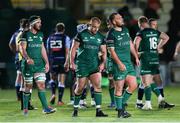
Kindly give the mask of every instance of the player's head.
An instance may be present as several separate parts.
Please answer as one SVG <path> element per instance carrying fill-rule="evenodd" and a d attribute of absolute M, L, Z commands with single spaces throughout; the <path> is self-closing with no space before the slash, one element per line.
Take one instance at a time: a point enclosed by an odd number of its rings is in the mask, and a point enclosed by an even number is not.
<path fill-rule="evenodd" d="M 39 31 L 41 28 L 41 20 L 40 16 L 34 15 L 32 15 L 29 19 L 30 24 L 31 28 L 33 28 L 37 31 Z"/>
<path fill-rule="evenodd" d="M 57 23 L 56 26 L 56 32 L 60 32 L 64 33 L 65 29 L 65 27 L 64 23 Z"/>
<path fill-rule="evenodd" d="M 89 29 L 91 33 L 96 34 L 99 29 L 101 24 L 101 20 L 97 17 L 92 17 L 90 20 L 88 29 Z"/>
<path fill-rule="evenodd" d="M 112 13 L 109 17 L 109 21 L 111 22 L 114 27 L 121 27 L 124 23 L 122 16 L 118 13 Z"/>
<path fill-rule="evenodd" d="M 109 29 L 113 28 L 113 25 L 109 19 L 107 19 L 106 23 L 107 25 L 108 30 Z"/>
<path fill-rule="evenodd" d="M 149 23 L 148 18 L 144 16 L 140 16 L 138 19 L 138 25 L 141 29 L 149 27 Z"/>
<path fill-rule="evenodd" d="M 29 29 L 29 20 L 24 18 L 23 17 L 20 21 L 20 28 L 24 28 L 22 29 L 25 30 L 25 31 Z"/>
<path fill-rule="evenodd" d="M 154 18 L 150 18 L 149 20 L 149 24 L 151 28 L 156 29 L 158 29 L 158 24 L 156 19 Z"/>

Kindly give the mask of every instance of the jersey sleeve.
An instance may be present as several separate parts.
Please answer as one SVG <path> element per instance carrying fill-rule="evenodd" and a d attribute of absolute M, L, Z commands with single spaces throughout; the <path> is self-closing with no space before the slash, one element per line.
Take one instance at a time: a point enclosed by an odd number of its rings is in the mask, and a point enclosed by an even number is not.
<path fill-rule="evenodd" d="M 137 32 L 136 36 L 138 36 L 142 38 L 142 32 L 140 31 L 138 32 Z"/>
<path fill-rule="evenodd" d="M 16 45 L 14 44 L 16 44 L 16 38 L 15 34 L 13 34 L 10 40 L 10 44 Z"/>
<path fill-rule="evenodd" d="M 78 25 L 77 26 L 77 31 L 78 33 L 83 31 L 87 29 L 88 27 L 88 25 L 86 24 L 80 24 Z"/>
<path fill-rule="evenodd" d="M 20 38 L 19 37 L 19 42 L 27 42 L 26 36 L 26 32 L 23 32 Z"/>
<path fill-rule="evenodd" d="M 49 50 L 50 48 L 50 36 L 49 36 L 46 42 L 46 49 Z"/>
<path fill-rule="evenodd" d="M 82 42 L 82 39 L 80 33 L 79 33 L 75 36 L 74 40 L 80 43 Z"/>
<path fill-rule="evenodd" d="M 65 47 L 69 49 L 70 49 L 71 41 L 69 36 L 66 36 L 65 43 Z"/>
<path fill-rule="evenodd" d="M 106 43 L 108 48 L 113 47 L 114 47 L 114 37 L 112 32 L 110 32 L 112 31 L 108 32 L 106 39 Z"/>

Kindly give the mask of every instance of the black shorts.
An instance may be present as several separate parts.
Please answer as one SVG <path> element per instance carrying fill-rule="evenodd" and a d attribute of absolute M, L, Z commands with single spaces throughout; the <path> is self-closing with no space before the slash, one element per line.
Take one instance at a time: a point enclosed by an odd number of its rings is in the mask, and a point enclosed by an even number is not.
<path fill-rule="evenodd" d="M 21 61 L 20 61 L 17 59 L 15 59 L 15 61 L 16 71 L 21 71 Z"/>
<path fill-rule="evenodd" d="M 52 63 L 51 61 L 50 68 L 50 73 L 61 74 L 66 73 L 64 67 L 64 62 L 54 61 Z"/>

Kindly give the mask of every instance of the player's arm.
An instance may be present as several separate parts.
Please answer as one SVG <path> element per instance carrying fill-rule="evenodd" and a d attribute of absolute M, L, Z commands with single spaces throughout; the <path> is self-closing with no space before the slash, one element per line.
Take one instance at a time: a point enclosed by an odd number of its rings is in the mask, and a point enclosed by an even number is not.
<path fill-rule="evenodd" d="M 138 55 L 139 58 L 141 54 L 141 53 L 138 52 L 138 51 L 140 44 L 140 43 L 142 39 L 140 36 L 136 36 L 134 40 L 135 48 L 135 50 Z"/>
<path fill-rule="evenodd" d="M 48 56 L 50 53 L 50 38 L 49 36 L 46 42 L 46 46 Z"/>
<path fill-rule="evenodd" d="M 115 62 L 118 66 L 121 71 L 125 71 L 126 69 L 125 65 L 124 65 L 117 55 L 114 49 L 114 47 L 109 47 L 108 49 L 111 55 L 111 57 Z"/>
<path fill-rule="evenodd" d="M 74 61 L 76 54 L 78 47 L 79 49 L 80 42 L 76 41 L 78 40 L 73 40 L 73 42 L 70 53 L 70 67 L 73 71 L 74 70 L 76 69 Z"/>
<path fill-rule="evenodd" d="M 10 50 L 15 54 L 16 52 L 16 45 L 15 36 L 13 35 L 10 40 L 9 45 Z"/>
<path fill-rule="evenodd" d="M 43 58 L 46 64 L 45 67 L 45 72 L 48 72 L 49 70 L 49 63 L 47 55 L 46 50 L 44 46 L 44 43 L 42 43 L 42 47 L 41 52 Z"/>
<path fill-rule="evenodd" d="M 26 51 L 27 43 L 25 38 L 20 38 L 20 42 L 19 49 L 22 56 L 26 61 L 28 64 L 34 64 L 34 62 L 28 55 Z"/>
<path fill-rule="evenodd" d="M 178 42 L 176 46 L 176 47 L 173 57 L 175 59 L 177 59 L 177 56 L 180 51 L 180 42 Z"/>
<path fill-rule="evenodd" d="M 101 73 L 103 69 L 104 70 L 106 62 L 107 54 L 106 45 L 104 44 L 100 46 L 101 54 L 101 64 L 99 66 L 99 70 Z"/>
<path fill-rule="evenodd" d="M 114 42 L 114 36 L 110 31 L 107 36 L 107 42 L 106 40 L 107 44 L 108 50 L 111 56 L 111 57 L 113 60 L 118 66 L 121 71 L 125 71 L 126 69 L 126 67 L 125 66 L 119 58 L 114 49 L 115 49 Z"/>
<path fill-rule="evenodd" d="M 20 52 L 19 51 L 19 46 L 20 38 L 22 37 L 23 31 L 20 31 L 17 35 L 15 39 L 16 47 L 16 51 Z"/>
<path fill-rule="evenodd" d="M 130 41 L 130 50 L 133 56 L 135 57 L 136 61 L 136 65 L 139 66 L 140 64 L 137 52 L 135 49 L 134 44 L 133 45 L 132 41 Z"/>
<path fill-rule="evenodd" d="M 67 72 L 69 69 L 69 53 L 71 41 L 69 37 L 67 35 L 66 37 L 65 44 L 66 42 L 65 47 L 65 62 L 64 67 Z"/>
<path fill-rule="evenodd" d="M 158 49 L 162 49 L 165 44 L 166 44 L 169 39 L 169 37 L 166 33 L 162 32 L 161 31 L 160 37 L 160 41 L 158 45 Z"/>

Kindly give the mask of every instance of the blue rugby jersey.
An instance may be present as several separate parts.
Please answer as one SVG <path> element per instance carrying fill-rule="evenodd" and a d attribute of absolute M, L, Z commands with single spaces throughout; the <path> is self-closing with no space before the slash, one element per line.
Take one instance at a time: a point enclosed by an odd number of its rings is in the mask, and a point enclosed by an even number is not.
<path fill-rule="evenodd" d="M 69 37 L 67 35 L 59 33 L 55 33 L 51 35 L 50 35 L 47 41 L 47 45 L 46 46 L 48 53 L 49 58 L 54 60 L 58 60 L 58 61 L 60 60 L 65 61 L 66 52 L 65 51 L 66 48 L 70 48 L 71 41 Z"/>
<path fill-rule="evenodd" d="M 12 44 L 16 45 L 17 46 L 16 38 L 20 31 L 21 32 L 24 30 L 21 28 L 19 29 L 15 32 L 14 33 L 11 37 L 10 42 Z M 15 60 L 19 60 L 19 52 L 16 52 L 15 56 Z"/>

